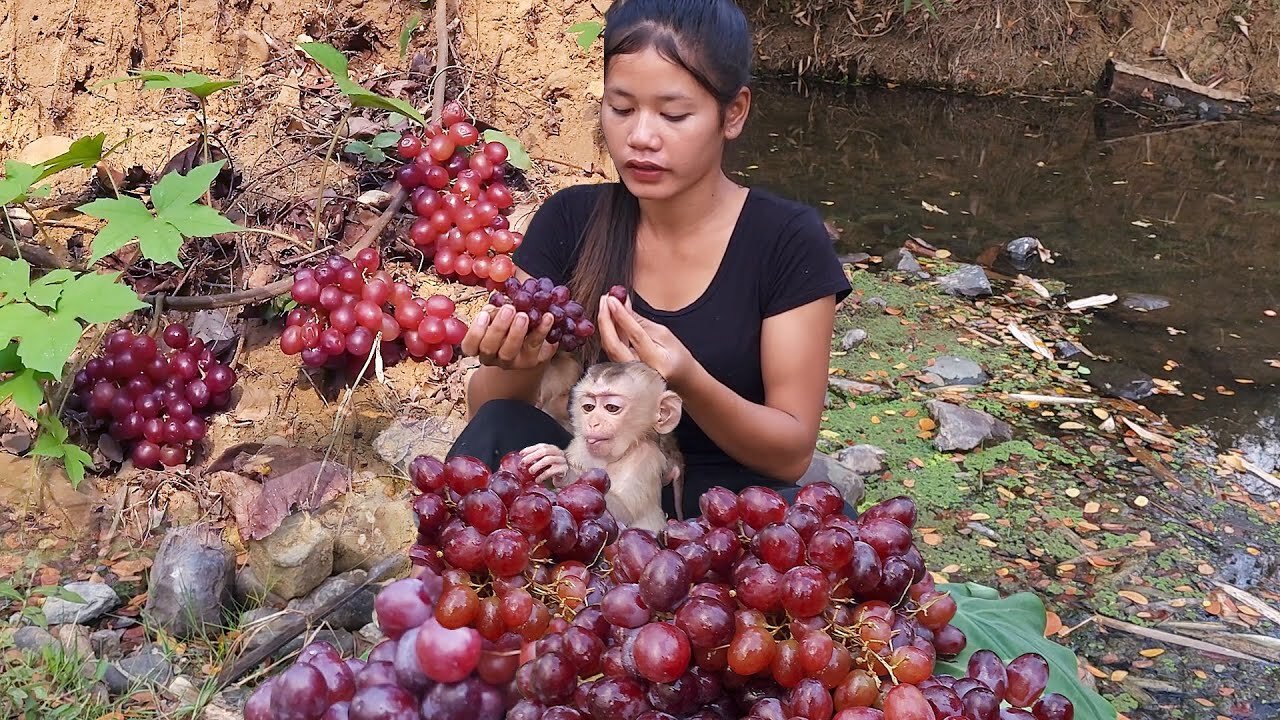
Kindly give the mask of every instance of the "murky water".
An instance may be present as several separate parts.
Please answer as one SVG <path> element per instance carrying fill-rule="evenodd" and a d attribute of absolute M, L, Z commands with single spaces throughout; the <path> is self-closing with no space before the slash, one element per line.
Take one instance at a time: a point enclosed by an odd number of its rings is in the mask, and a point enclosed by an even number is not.
<path fill-rule="evenodd" d="M 1084 340 L 1091 350 L 1161 378 L 1179 382 L 1185 396 L 1155 396 L 1144 403 L 1182 423 L 1205 423 L 1225 446 L 1237 446 L 1267 468 L 1280 463 L 1280 370 L 1265 361 L 1280 358 L 1280 318 L 1265 314 L 1280 309 L 1280 126 L 1228 122 L 1152 134 L 1122 114 L 1096 112 L 1093 99 L 974 98 L 904 90 L 811 88 L 801 93 L 786 85 L 758 87 L 746 136 L 734 146 L 728 164 L 751 182 L 818 206 L 842 232 L 841 251 L 884 252 L 914 237 L 951 250 L 958 259 L 973 261 L 992 247 L 1029 234 L 1059 255 L 1054 263 L 1032 268 L 1031 276 L 1064 280 L 1075 298 L 1102 293 L 1159 295 L 1171 300 L 1168 308 L 1142 314 L 1117 304 L 1097 312 Z"/>

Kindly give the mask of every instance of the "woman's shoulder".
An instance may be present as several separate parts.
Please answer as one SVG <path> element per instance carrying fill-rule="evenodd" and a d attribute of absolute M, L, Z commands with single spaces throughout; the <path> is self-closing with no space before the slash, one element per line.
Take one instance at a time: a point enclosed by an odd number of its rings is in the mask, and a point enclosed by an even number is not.
<path fill-rule="evenodd" d="M 544 201 L 544 206 L 551 205 L 570 210 L 592 209 L 601 193 L 615 183 L 579 183 L 568 186 L 556 191 Z"/>
<path fill-rule="evenodd" d="M 811 205 L 779 194 L 765 187 L 753 186 L 750 190 L 749 200 L 751 209 L 748 226 L 761 240 L 785 243 L 792 241 L 831 241 L 821 213 Z"/>

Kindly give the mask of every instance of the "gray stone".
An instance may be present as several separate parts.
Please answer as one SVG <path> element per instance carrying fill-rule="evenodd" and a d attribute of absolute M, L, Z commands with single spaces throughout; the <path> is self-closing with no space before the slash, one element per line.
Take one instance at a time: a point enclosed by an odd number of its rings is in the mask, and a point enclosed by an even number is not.
<path fill-rule="evenodd" d="M 1020 237 L 1009 242 L 1006 246 L 1006 251 L 1012 264 L 1022 271 L 1029 268 L 1041 258 L 1039 252 L 1042 246 L 1041 242 L 1035 237 Z"/>
<path fill-rule="evenodd" d="M 94 658 L 88 627 L 73 623 L 68 623 L 56 627 L 53 634 L 66 652 L 90 659 Z"/>
<path fill-rule="evenodd" d="M 300 613 L 310 613 L 338 598 L 345 595 L 364 582 L 367 574 L 364 570 L 356 569 L 327 579 L 307 596 L 289 602 L 288 609 Z M 324 622 L 333 627 L 352 631 L 357 630 L 369 623 L 372 619 L 376 594 L 374 588 L 366 587 L 324 618 Z"/>
<path fill-rule="evenodd" d="M 885 396 L 896 396 L 895 392 L 881 385 L 854 380 L 838 376 L 829 376 L 829 388 L 830 388 L 848 397 L 856 397 L 868 395 Z"/>
<path fill-rule="evenodd" d="M 864 497 L 865 489 L 863 478 L 830 456 L 820 452 L 815 451 L 810 467 L 797 483 L 800 487 L 820 482 L 828 482 L 837 489 L 848 504 L 856 508 Z"/>
<path fill-rule="evenodd" d="M 1167 298 L 1156 295 L 1140 293 L 1126 295 L 1121 301 L 1122 306 L 1135 311 L 1145 312 L 1163 309 L 1169 307 L 1172 302 Z"/>
<path fill-rule="evenodd" d="M 73 582 L 66 585 L 64 589 L 79 596 L 85 603 L 72 602 L 56 596 L 48 597 L 43 606 L 44 617 L 49 625 L 72 623 L 88 624 L 121 604 L 121 599 L 111 587 L 103 583 Z"/>
<path fill-rule="evenodd" d="M 855 264 L 867 262 L 871 257 L 868 253 L 862 252 L 854 252 L 856 253 L 843 254 L 837 257 L 840 263 L 847 264 Z"/>
<path fill-rule="evenodd" d="M 991 379 L 979 364 L 967 358 L 949 355 L 936 358 L 933 365 L 925 368 L 926 376 L 931 376 L 926 384 L 931 387 L 940 387 L 958 385 L 982 385 Z"/>
<path fill-rule="evenodd" d="M 866 331 L 860 328 L 853 328 L 844 333 L 840 340 L 840 345 L 843 350 L 848 351 L 861 344 L 867 339 L 868 335 Z"/>
<path fill-rule="evenodd" d="M 876 446 L 865 444 L 859 444 L 842 449 L 836 455 L 836 460 L 843 466 L 859 476 L 877 475 L 887 469 L 885 461 L 886 452 Z"/>
<path fill-rule="evenodd" d="M 14 635 L 14 644 L 18 649 L 30 652 L 40 652 L 43 648 L 57 645 L 58 641 L 46 630 L 37 626 L 25 626 L 18 629 Z"/>
<path fill-rule="evenodd" d="M 235 577 L 234 593 L 236 602 L 242 605 L 252 606 L 261 604 L 282 605 L 288 601 L 273 593 L 258 580 L 251 567 L 246 565 L 238 570 Z"/>
<path fill-rule="evenodd" d="M 1084 353 L 1083 348 L 1074 342 L 1064 340 L 1056 343 L 1055 348 L 1060 358 L 1065 360 Z"/>
<path fill-rule="evenodd" d="M 222 626 L 225 609 L 232 602 L 235 579 L 235 554 L 216 531 L 202 524 L 175 528 L 167 533 L 160 544 L 151 573 L 147 600 L 144 611 L 149 620 L 178 638 L 187 638 L 202 633 L 206 628 Z"/>
<path fill-rule="evenodd" d="M 375 478 L 353 491 L 321 508 L 318 517 L 321 524 L 330 531 L 334 539 L 332 572 L 340 573 L 357 568 L 368 570 L 383 558 L 393 554 L 403 556 L 404 568 L 408 567 L 407 549 L 415 542 L 417 535 L 417 522 L 410 503 L 401 499 L 391 481 L 386 478 Z M 258 577 L 265 580 L 259 572 Z"/>
<path fill-rule="evenodd" d="M 978 297 L 992 294 L 992 288 L 984 270 L 980 266 L 968 264 L 970 265 L 961 265 L 959 269 L 939 279 L 939 289 L 948 294 L 967 297 Z"/>
<path fill-rule="evenodd" d="M 303 596 L 312 590 L 332 573 L 334 562 L 334 535 L 315 517 L 303 511 L 287 516 L 277 529 L 265 538 L 249 542 L 249 565 L 254 575 L 269 591 L 282 598 L 289 599 Z M 408 505 L 387 501 L 386 505 Z"/>
<path fill-rule="evenodd" d="M 1008 424 L 984 412 L 956 405 L 939 400 L 933 400 L 926 405 L 931 415 L 938 425 L 938 432 L 934 439 L 935 446 L 941 451 L 971 450 L 987 442 L 997 440 L 1006 441 L 1012 439 L 1012 429 Z"/>
<path fill-rule="evenodd" d="M 112 694 L 119 695 L 126 693 L 132 686 L 151 685 L 167 686 L 174 676 L 174 668 L 162 652 L 154 646 L 146 646 L 137 653 L 114 664 L 115 673 L 107 673 L 103 678 Z"/>
<path fill-rule="evenodd" d="M 121 639 L 124 631 L 119 629 L 109 629 L 94 632 L 89 635 L 90 646 L 97 657 L 107 659 L 114 659 L 120 655 L 121 645 Z"/>
<path fill-rule="evenodd" d="M 1086 378 L 1088 383 L 1104 395 L 1136 401 L 1141 400 L 1154 394 L 1155 388 L 1153 378 L 1140 370 L 1118 363 L 1095 363 L 1088 366 L 1090 373 Z"/>
<path fill-rule="evenodd" d="M 420 419 L 398 418 L 379 434 L 374 441 L 374 449 L 383 460 L 406 471 L 410 462 L 421 454 L 444 458 L 460 430 L 450 419 L 441 417 L 429 417 Z"/>
<path fill-rule="evenodd" d="M 887 253 L 883 258 L 883 266 L 887 268 L 901 272 L 910 273 L 922 278 L 927 278 L 928 274 L 922 268 L 912 253 L 904 248 L 895 248 Z"/>
<path fill-rule="evenodd" d="M 1184 107 L 1182 100 L 1175 95 L 1171 94 L 1167 94 L 1163 97 L 1162 102 L 1163 106 L 1170 109 L 1180 109 Z"/>
<path fill-rule="evenodd" d="M 878 296 L 872 296 L 863 301 L 861 305 L 868 307 L 873 307 L 878 308 L 882 311 L 888 307 L 888 301 Z"/>

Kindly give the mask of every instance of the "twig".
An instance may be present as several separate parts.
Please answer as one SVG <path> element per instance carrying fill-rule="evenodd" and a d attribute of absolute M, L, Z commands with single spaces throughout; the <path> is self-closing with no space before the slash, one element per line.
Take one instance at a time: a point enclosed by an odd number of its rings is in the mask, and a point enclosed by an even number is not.
<path fill-rule="evenodd" d="M 1136 625 L 1101 615 L 1094 615 L 1093 620 L 1100 625 L 1150 639 L 1175 644 L 1213 654 L 1242 660 L 1267 663 L 1267 660 L 1219 645 L 1190 638 L 1172 633 Z"/>
<path fill-rule="evenodd" d="M 1241 589 L 1229 584 L 1214 580 L 1213 582 L 1226 593 L 1236 600 L 1254 609 L 1275 624 L 1280 625 L 1280 612 L 1255 596 Z"/>
<path fill-rule="evenodd" d="M 340 118 L 331 135 L 330 142 L 321 166 L 316 201 L 316 205 L 313 220 L 314 232 L 313 247 L 317 248 L 321 247 L 321 225 L 328 166 L 336 147 L 339 135 L 345 128 L 355 108 L 353 104 Z"/>
<path fill-rule="evenodd" d="M 1089 398 L 1066 397 L 1020 393 L 1012 393 L 1004 396 L 1003 399 L 1020 402 L 1035 402 L 1043 404 L 1066 404 L 1070 405 L 1085 404 L 1093 404 L 1099 401 L 1097 399 Z"/>

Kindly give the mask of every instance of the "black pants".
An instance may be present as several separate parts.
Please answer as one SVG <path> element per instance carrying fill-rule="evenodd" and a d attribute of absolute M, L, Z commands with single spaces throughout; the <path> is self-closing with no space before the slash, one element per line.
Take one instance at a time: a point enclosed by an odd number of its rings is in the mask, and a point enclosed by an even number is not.
<path fill-rule="evenodd" d="M 494 471 L 505 454 L 545 442 L 565 449 L 573 437 L 555 419 L 535 406 L 518 400 L 498 399 L 489 401 L 480 407 L 456 439 L 446 456 L 470 456 L 479 459 Z M 723 486 L 737 493 L 753 484 L 775 489 L 790 505 L 801 489 L 798 485 L 779 482 L 751 472 L 742 467 L 698 467 L 687 467 L 682 501 L 684 518 L 700 517 L 699 499 L 710 487 Z M 671 519 L 676 517 L 674 495 L 671 486 L 665 486 L 662 495 L 663 510 Z M 856 512 L 846 501 L 844 512 L 848 517 L 856 517 Z"/>

